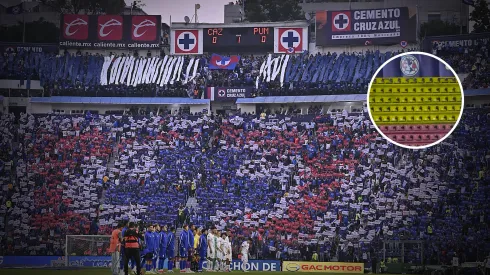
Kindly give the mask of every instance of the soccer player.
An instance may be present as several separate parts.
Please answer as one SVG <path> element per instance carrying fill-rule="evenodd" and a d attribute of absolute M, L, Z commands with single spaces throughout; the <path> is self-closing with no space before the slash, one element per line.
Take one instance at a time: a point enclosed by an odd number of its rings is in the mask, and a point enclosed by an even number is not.
<path fill-rule="evenodd" d="M 216 260 L 216 251 L 215 238 L 214 231 L 216 230 L 215 227 L 212 227 L 212 228 L 208 234 L 207 235 L 207 270 L 211 270 L 210 271 L 214 270 L 214 264 Z"/>
<path fill-rule="evenodd" d="M 168 271 L 169 273 L 173 273 L 173 269 L 175 261 L 175 230 L 172 226 L 167 234 L 167 243 L 166 256 L 168 259 Z"/>
<path fill-rule="evenodd" d="M 207 242 L 207 229 L 203 228 L 201 232 L 201 236 L 199 237 L 199 241 L 197 249 L 199 253 L 199 257 L 198 272 L 202 272 L 203 270 L 203 264 L 205 260 L 206 260 L 208 247 Z"/>
<path fill-rule="evenodd" d="M 252 243 L 252 239 L 251 238 L 247 238 L 249 239 L 245 241 L 241 244 L 241 253 L 242 269 L 244 272 L 248 272 L 248 270 L 246 268 L 246 264 L 248 263 L 248 259 L 250 244 Z"/>
<path fill-rule="evenodd" d="M 201 233 L 201 229 L 194 229 L 193 232 L 194 236 L 193 245 L 193 254 L 194 258 L 192 259 L 195 259 L 191 265 L 191 270 L 195 272 L 198 272 L 199 257 L 199 253 L 198 249 L 199 241 Z"/>
<path fill-rule="evenodd" d="M 194 235 L 193 230 L 195 229 L 194 225 L 190 224 L 192 225 L 188 226 L 187 234 L 188 240 L 188 258 L 186 264 L 186 269 L 185 269 L 187 273 L 195 273 L 189 268 L 191 267 L 192 257 L 194 253 L 193 254 L 194 247 L 193 249 L 194 239 Z"/>
<path fill-rule="evenodd" d="M 224 253 L 225 269 L 224 271 L 231 272 L 230 267 L 230 265 L 232 261 L 232 250 L 231 243 L 227 235 L 225 233 L 225 237 L 224 242 L 225 242 L 224 249 Z"/>
<path fill-rule="evenodd" d="M 152 260 L 152 271 L 153 273 L 157 273 L 157 263 L 159 259 L 160 250 L 161 234 L 160 230 L 161 230 L 160 226 L 157 224 L 155 224 L 153 225 L 154 229 L 154 254 Z"/>
<path fill-rule="evenodd" d="M 189 241 L 188 234 L 188 226 L 186 225 L 185 224 L 179 238 L 179 254 L 180 268 L 180 272 L 182 273 L 186 272 L 186 263 L 188 255 L 189 244 L 188 241 Z"/>
<path fill-rule="evenodd" d="M 225 269 L 225 247 L 225 240 L 226 234 L 222 232 L 220 236 L 218 236 L 218 250 L 219 258 L 218 256 L 219 266 L 219 271 L 224 271 Z"/>
<path fill-rule="evenodd" d="M 166 225 L 162 225 L 161 227 L 162 229 L 160 233 L 160 240 L 159 244 L 160 248 L 159 252 L 158 271 L 159 273 L 163 273 L 163 269 L 164 263 L 166 257 L 166 253 L 168 242 L 167 226 Z"/>
<path fill-rule="evenodd" d="M 152 261 L 155 250 L 154 244 L 155 244 L 154 238 L 155 236 L 153 232 L 154 228 L 153 229 L 153 225 L 149 225 L 144 237 L 146 247 L 143 252 L 144 258 L 146 262 L 145 268 L 147 272 L 145 273 L 152 273 L 151 269 L 152 267 Z"/>

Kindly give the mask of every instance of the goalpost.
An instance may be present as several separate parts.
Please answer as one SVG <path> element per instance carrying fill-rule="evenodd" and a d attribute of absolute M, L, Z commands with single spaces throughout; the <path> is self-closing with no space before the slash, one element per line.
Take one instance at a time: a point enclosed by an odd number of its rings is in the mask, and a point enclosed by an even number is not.
<path fill-rule="evenodd" d="M 107 261 L 104 256 L 111 256 L 107 251 L 110 245 L 110 240 L 111 236 L 107 235 L 66 235 L 65 244 L 65 266 L 85 266 L 101 267 L 105 266 Z M 70 257 L 78 259 L 74 261 L 70 261 Z M 101 258 L 96 258 L 101 256 Z"/>

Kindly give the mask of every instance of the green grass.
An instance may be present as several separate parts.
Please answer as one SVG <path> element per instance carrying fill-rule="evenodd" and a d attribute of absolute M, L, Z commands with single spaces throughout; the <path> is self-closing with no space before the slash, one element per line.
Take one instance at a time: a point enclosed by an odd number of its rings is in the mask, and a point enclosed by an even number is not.
<path fill-rule="evenodd" d="M 11 275 L 111 275 L 110 269 L 106 268 L 83 268 L 81 269 L 62 270 L 50 269 L 0 269 L 0 274 Z M 274 272 L 257 271 L 253 272 L 248 272 L 247 275 L 262 275 L 265 273 L 273 273 L 278 275 L 285 274 L 306 275 L 323 274 L 336 275 L 340 275 L 343 273 L 325 273 L 313 272 L 309 273 L 305 272 Z M 203 272 L 202 274 L 225 274 L 227 273 L 208 272 Z M 180 274 L 180 272 L 175 272 L 174 275 Z M 234 273 L 240 272 L 242 271 L 234 271 Z M 383 274 L 386 275 L 394 275 L 392 274 Z M 168 274 L 167 272 L 163 274 Z"/>

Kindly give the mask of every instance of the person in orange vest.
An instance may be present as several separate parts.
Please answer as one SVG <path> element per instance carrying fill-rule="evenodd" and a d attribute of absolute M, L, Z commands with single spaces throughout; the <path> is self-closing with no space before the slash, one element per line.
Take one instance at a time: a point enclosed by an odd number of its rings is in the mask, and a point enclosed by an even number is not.
<path fill-rule="evenodd" d="M 111 235 L 110 246 L 108 250 L 109 254 L 110 252 L 112 257 L 112 261 L 111 270 L 113 275 L 119 275 L 120 271 L 120 267 L 119 263 L 120 259 L 120 242 L 119 235 L 122 230 L 123 226 L 121 221 L 117 226 L 117 228 L 112 231 Z"/>
<path fill-rule="evenodd" d="M 125 231 L 123 239 L 124 251 L 125 255 L 124 264 L 124 275 L 128 275 L 128 264 L 130 259 L 133 259 L 136 265 L 136 275 L 141 275 L 141 267 L 140 246 L 139 239 L 143 238 L 137 233 L 134 221 L 129 224 L 129 229 Z"/>

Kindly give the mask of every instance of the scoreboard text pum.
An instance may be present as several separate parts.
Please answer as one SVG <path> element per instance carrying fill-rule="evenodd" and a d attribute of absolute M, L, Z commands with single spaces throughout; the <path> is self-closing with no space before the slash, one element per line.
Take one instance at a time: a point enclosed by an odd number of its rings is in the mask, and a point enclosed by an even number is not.
<path fill-rule="evenodd" d="M 274 27 L 225 27 L 223 28 L 203 28 L 203 50 L 206 52 L 241 52 L 264 51 L 273 51 L 274 47 Z"/>

